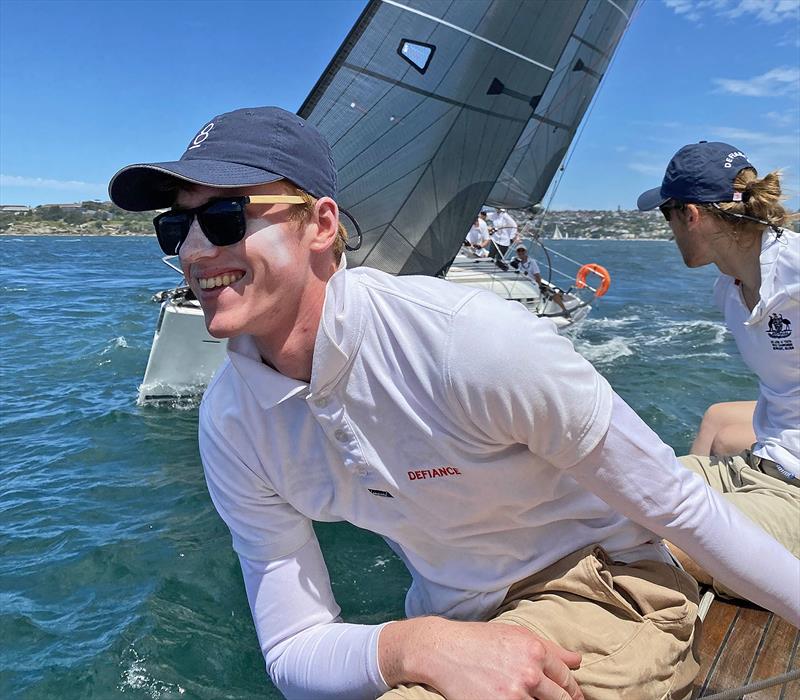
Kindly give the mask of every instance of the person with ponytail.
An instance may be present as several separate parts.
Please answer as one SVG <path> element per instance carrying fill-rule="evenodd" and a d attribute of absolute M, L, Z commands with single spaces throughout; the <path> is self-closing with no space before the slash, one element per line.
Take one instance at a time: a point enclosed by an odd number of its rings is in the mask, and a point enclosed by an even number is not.
<path fill-rule="evenodd" d="M 685 264 L 692 268 L 714 263 L 721 273 L 714 287 L 714 298 L 746 364 L 759 377 L 758 401 L 741 401 L 713 404 L 706 412 L 690 453 L 679 461 L 697 473 L 794 554 L 800 558 L 800 235 L 784 227 L 791 217 L 781 203 L 780 173 L 774 171 L 761 178 L 742 151 L 728 144 L 704 141 L 682 147 L 669 162 L 661 187 L 643 192 L 637 203 L 640 210 L 660 209 L 670 226 Z M 718 592 L 729 596 L 736 593 L 716 583 L 675 546 L 672 551 L 700 582 L 713 583 Z"/>

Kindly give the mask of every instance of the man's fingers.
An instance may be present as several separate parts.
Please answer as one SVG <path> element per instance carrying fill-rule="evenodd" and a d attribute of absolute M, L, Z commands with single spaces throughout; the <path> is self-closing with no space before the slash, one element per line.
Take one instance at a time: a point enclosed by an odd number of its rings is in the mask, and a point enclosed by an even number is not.
<path fill-rule="evenodd" d="M 533 699 L 538 700 L 584 700 L 584 696 L 572 678 L 574 686 L 570 688 L 565 687 L 555 682 L 549 678 L 544 677 L 536 687 L 533 692 Z"/>
<path fill-rule="evenodd" d="M 568 697 L 574 700 L 584 700 L 584 697 L 573 674 L 566 662 L 577 659 L 577 663 L 570 667 L 577 668 L 580 664 L 580 655 L 574 652 L 568 652 L 554 643 L 545 658 L 542 669 L 546 677 L 543 681 L 548 680 L 568 693 Z M 553 697 L 565 697 L 561 694 Z M 560 650 L 561 654 L 553 653 Z"/>
<path fill-rule="evenodd" d="M 559 659 L 571 669 L 575 669 L 579 668 L 582 660 L 581 655 L 577 652 L 571 651 L 564 648 L 555 643 L 548 640 L 541 640 L 543 644 L 547 647 L 549 652 Z"/>

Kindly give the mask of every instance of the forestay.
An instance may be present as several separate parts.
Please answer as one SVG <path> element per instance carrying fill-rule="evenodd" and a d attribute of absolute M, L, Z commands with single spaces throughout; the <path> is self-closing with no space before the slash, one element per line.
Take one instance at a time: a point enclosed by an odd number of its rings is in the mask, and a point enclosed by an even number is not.
<path fill-rule="evenodd" d="M 457 253 L 465 234 L 484 201 L 511 207 L 532 204 L 540 199 L 559 164 L 628 21 L 635 0 L 451 0 L 371 0 L 298 113 L 320 129 L 329 140 L 339 173 L 339 203 L 359 220 L 364 236 L 361 250 L 347 255 L 352 265 L 364 264 L 397 274 L 439 274 Z"/>

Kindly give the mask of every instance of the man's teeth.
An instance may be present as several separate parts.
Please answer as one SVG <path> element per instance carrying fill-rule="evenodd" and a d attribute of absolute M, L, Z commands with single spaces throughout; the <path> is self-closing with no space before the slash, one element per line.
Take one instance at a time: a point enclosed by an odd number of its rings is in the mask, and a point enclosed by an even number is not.
<path fill-rule="evenodd" d="M 202 278 L 198 278 L 199 284 L 201 289 L 211 289 L 223 286 L 227 286 L 236 282 L 244 276 L 244 272 L 235 272 L 213 277 Z"/>

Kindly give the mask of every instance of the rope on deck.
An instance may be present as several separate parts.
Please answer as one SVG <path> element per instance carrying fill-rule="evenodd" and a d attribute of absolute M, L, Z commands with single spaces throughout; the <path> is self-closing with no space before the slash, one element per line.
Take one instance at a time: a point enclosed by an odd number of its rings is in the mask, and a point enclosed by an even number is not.
<path fill-rule="evenodd" d="M 743 695 L 751 693 L 777 685 L 784 684 L 794 680 L 800 679 L 800 668 L 790 672 L 752 683 L 740 687 L 727 690 L 710 695 L 702 695 L 699 700 L 736 700 L 742 698 Z"/>

